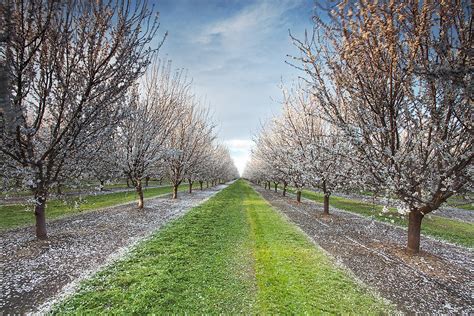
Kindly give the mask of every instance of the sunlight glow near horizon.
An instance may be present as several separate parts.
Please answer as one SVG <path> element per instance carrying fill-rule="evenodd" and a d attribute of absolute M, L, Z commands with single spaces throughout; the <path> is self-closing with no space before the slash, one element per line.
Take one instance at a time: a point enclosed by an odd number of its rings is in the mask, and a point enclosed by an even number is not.
<path fill-rule="evenodd" d="M 244 170 L 246 165 L 250 158 L 251 149 L 254 145 L 254 142 L 248 139 L 234 139 L 225 141 L 224 140 L 224 144 L 229 148 L 230 153 L 235 165 L 239 172 L 240 176 L 242 176 Z"/>

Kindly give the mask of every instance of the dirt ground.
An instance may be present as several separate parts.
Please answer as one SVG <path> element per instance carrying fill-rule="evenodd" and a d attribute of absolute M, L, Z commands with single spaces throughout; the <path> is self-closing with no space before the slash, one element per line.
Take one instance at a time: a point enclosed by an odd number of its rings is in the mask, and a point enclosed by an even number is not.
<path fill-rule="evenodd" d="M 422 236 L 422 252 L 418 255 L 410 256 L 405 253 L 406 230 L 351 213 L 331 208 L 329 216 L 322 216 L 322 205 L 305 199 L 299 205 L 292 196 L 284 197 L 278 194 L 254 185 L 255 189 L 277 209 L 298 226 L 341 265 L 350 270 L 355 277 L 396 305 L 399 310 L 406 313 L 455 314 L 474 314 L 474 255 L 471 250 Z"/>
<path fill-rule="evenodd" d="M 223 185 L 202 191 L 194 191 L 192 195 L 182 192 L 178 200 L 172 200 L 169 196 L 146 200 L 144 210 L 137 210 L 134 203 L 76 215 L 48 222 L 49 240 L 39 241 L 34 236 L 32 227 L 14 229 L 0 233 L 0 268 L 2 272 L 0 286 L 0 314 L 36 312 L 46 310 L 57 299 L 73 291 L 79 281 L 89 276 L 105 265 L 117 260 L 127 253 L 133 245 L 142 240 L 171 220 L 182 215 L 226 186 Z"/>

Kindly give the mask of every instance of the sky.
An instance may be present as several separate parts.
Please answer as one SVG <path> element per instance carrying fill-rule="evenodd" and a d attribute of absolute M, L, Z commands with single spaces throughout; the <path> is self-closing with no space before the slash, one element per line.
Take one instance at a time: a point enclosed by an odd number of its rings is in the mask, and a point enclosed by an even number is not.
<path fill-rule="evenodd" d="M 162 0 L 155 3 L 155 9 L 160 12 L 161 34 L 168 30 L 168 35 L 160 51 L 160 56 L 173 60 L 173 67 L 187 69 L 189 76 L 193 78 L 194 90 L 200 98 L 205 99 L 210 108 L 214 121 L 217 125 L 218 140 L 227 146 L 238 169 L 242 172 L 248 160 L 254 137 L 258 132 L 262 122 L 279 112 L 281 107 L 281 93 L 279 87 L 282 83 L 291 83 L 302 73 L 285 63 L 288 54 L 293 55 L 299 54 L 289 38 L 288 29 L 297 37 L 303 38 L 305 29 L 312 29 L 311 14 L 315 3 L 311 0 Z"/>

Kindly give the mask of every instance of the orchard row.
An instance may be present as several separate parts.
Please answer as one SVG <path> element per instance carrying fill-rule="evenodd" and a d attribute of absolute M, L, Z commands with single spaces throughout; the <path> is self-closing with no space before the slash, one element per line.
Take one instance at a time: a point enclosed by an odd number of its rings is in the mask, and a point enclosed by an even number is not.
<path fill-rule="evenodd" d="M 416 254 L 420 247 L 420 232 L 423 216 L 439 208 L 451 195 L 472 192 L 473 176 L 472 47 L 472 8 L 469 1 L 344 1 L 330 11 L 319 9 L 313 19 L 314 33 L 302 40 L 292 38 L 301 55 L 293 57 L 293 65 L 302 71 L 302 79 L 289 89 L 283 88 L 283 109 L 281 114 L 263 126 L 250 162 L 244 176 L 252 181 L 279 184 L 294 186 L 299 201 L 304 187 L 316 188 L 324 192 L 324 210 L 328 214 L 330 194 L 337 190 L 365 190 L 399 199 L 399 212 L 409 218 L 407 250 Z"/>
<path fill-rule="evenodd" d="M 1 4 L 0 39 L 0 163 L 0 174 L 9 187 L 16 185 L 29 190 L 34 196 L 34 212 L 36 219 L 36 236 L 41 239 L 47 238 L 45 207 L 52 190 L 60 185 L 78 183 L 94 178 L 101 179 L 126 178 L 133 183 L 139 197 L 138 207 L 143 209 L 142 179 L 167 175 L 174 187 L 174 199 L 181 181 L 225 181 L 238 176 L 227 149 L 217 142 L 213 124 L 206 109 L 192 91 L 191 81 L 182 70 L 173 70 L 170 61 L 159 60 L 157 53 L 167 35 L 157 37 L 159 25 L 157 13 L 152 11 L 146 2 L 120 1 L 73 1 L 31 0 L 27 1 L 8 1 Z"/>

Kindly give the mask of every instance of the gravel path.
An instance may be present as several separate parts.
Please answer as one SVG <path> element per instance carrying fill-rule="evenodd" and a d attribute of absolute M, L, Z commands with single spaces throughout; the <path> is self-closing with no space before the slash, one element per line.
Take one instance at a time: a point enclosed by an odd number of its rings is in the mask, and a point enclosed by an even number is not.
<path fill-rule="evenodd" d="M 408 256 L 404 250 L 406 239 L 406 230 L 340 210 L 330 209 L 331 215 L 322 216 L 322 206 L 306 199 L 298 205 L 294 200 L 254 185 L 254 187 L 259 193 L 297 225 L 325 250 L 363 282 L 376 290 L 383 297 L 396 304 L 399 310 L 408 313 L 453 314 L 474 314 L 474 253 L 466 248 L 456 246 L 422 236 L 422 252 L 415 256 Z"/>
<path fill-rule="evenodd" d="M 135 244 L 155 231 L 167 222 L 186 213 L 189 209 L 201 203 L 225 187 L 225 184 L 205 191 L 194 191 L 193 194 L 181 193 L 178 200 L 171 200 L 169 196 L 150 199 L 145 202 L 145 209 L 140 211 L 130 204 L 99 210 L 52 221 L 48 225 L 49 240 L 45 241 L 35 240 L 31 227 L 15 229 L 0 233 L 0 268 L 1 272 L 0 289 L 0 314 L 35 312 L 39 310 L 43 311 L 58 298 L 73 290 L 78 281 L 87 277 L 105 265 L 121 257 Z"/>

